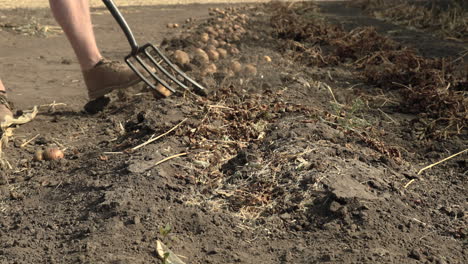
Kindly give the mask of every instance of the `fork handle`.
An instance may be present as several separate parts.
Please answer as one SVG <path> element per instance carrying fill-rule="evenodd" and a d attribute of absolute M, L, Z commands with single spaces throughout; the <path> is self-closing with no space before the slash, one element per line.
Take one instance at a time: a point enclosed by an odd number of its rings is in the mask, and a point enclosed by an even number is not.
<path fill-rule="evenodd" d="M 121 13 L 117 7 L 114 3 L 113 0 L 102 0 L 105 5 L 119 25 L 123 31 L 131 47 L 132 51 L 132 55 L 136 55 L 139 51 L 139 47 L 131 30 L 129 26 Z"/>

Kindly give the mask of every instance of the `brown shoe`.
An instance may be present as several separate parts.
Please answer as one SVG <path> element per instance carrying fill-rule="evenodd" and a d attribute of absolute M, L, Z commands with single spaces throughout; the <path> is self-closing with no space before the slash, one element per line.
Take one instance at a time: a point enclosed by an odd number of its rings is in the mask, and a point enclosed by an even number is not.
<path fill-rule="evenodd" d="M 9 119 L 12 119 L 13 117 L 12 109 L 7 99 L 5 91 L 0 91 L 0 124 Z"/>
<path fill-rule="evenodd" d="M 107 60 L 103 59 L 91 69 L 83 72 L 84 80 L 88 90 L 88 96 L 90 101 L 93 101 L 111 92 L 116 89 L 120 89 L 127 88 L 138 83 L 141 79 L 126 65 L 120 62 L 112 61 Z"/>

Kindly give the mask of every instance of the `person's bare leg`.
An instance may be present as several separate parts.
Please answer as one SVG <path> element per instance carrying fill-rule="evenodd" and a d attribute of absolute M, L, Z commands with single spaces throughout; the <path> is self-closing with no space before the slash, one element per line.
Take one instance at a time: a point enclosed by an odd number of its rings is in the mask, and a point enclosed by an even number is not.
<path fill-rule="evenodd" d="M 6 90 L 1 80 L 0 81 L 0 123 L 4 121 L 8 115 L 9 116 L 12 117 L 13 115 L 7 101 L 6 100 Z"/>
<path fill-rule="evenodd" d="M 105 95 L 116 89 L 121 89 L 129 87 L 139 82 L 139 77 L 125 65 L 121 63 L 104 60 L 97 46 L 92 25 L 89 6 L 89 0 L 49 0 L 50 5 L 53 15 L 65 33 L 74 50 L 80 64 L 90 100 L 85 106 L 85 110 L 92 113 L 102 110 L 108 104 L 109 100 Z"/>
<path fill-rule="evenodd" d="M 102 56 L 97 46 L 92 25 L 89 7 L 89 0 L 49 0 L 51 10 L 57 22 L 61 26 L 73 48 L 82 70 L 85 71 L 94 67 L 102 58 Z"/>
<path fill-rule="evenodd" d="M 0 78 L 0 92 L 6 92 L 5 86 L 3 84 Z"/>

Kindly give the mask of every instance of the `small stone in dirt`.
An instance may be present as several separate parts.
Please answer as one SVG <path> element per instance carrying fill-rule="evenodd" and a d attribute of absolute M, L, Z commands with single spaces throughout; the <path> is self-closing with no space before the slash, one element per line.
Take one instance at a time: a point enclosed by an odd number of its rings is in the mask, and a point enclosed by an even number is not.
<path fill-rule="evenodd" d="M 279 216 L 282 220 L 286 221 L 291 219 L 291 215 L 288 213 L 284 213 Z"/>
<path fill-rule="evenodd" d="M 329 207 L 329 210 L 334 213 L 336 213 L 340 210 L 342 206 L 338 202 L 334 201 L 332 202 L 331 203 Z"/>
<path fill-rule="evenodd" d="M 131 221 L 131 223 L 135 225 L 139 225 L 141 222 L 141 220 L 139 216 L 134 216 Z"/>
<path fill-rule="evenodd" d="M 219 249 L 217 248 L 205 248 L 204 251 L 205 251 L 207 255 L 214 255 L 218 253 L 219 251 Z"/>
<path fill-rule="evenodd" d="M 72 64 L 72 60 L 64 58 L 65 59 L 62 59 L 61 63 L 67 65 L 68 65 Z"/>
<path fill-rule="evenodd" d="M 322 256 L 321 259 L 322 261 L 326 261 L 327 262 L 332 261 L 334 260 L 334 256 L 330 254 L 326 254 Z"/>
<path fill-rule="evenodd" d="M 422 259 L 422 255 L 420 251 L 416 249 L 413 249 L 409 254 L 408 256 L 411 258 L 418 260 L 421 260 Z"/>
<path fill-rule="evenodd" d="M 24 197 L 24 195 L 20 193 L 15 191 L 11 191 L 10 194 L 11 199 L 14 200 L 22 200 Z"/>
<path fill-rule="evenodd" d="M 327 223 L 322 226 L 324 230 L 333 231 L 339 231 L 341 229 L 340 225 L 334 222 L 330 222 L 328 223 Z"/>

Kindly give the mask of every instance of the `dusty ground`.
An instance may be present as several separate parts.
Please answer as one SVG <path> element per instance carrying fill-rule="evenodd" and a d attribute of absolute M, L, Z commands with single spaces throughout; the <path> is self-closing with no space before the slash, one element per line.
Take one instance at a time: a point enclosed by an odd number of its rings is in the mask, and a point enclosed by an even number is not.
<path fill-rule="evenodd" d="M 167 5 L 175 5 L 198 4 L 217 4 L 221 3 L 228 4 L 244 3 L 259 2 L 268 2 L 263 0 L 258 0 L 254 1 L 250 0 L 201 0 L 197 1 L 193 0 L 164 0 L 166 1 L 158 0 L 116 0 L 115 3 L 119 6 L 144 6 Z M 14 1 L 6 0 L 0 0 L 0 8 L 4 9 L 21 8 L 43 8 L 48 7 L 49 0 L 18 0 Z M 102 0 L 89 0 L 90 5 L 93 7 L 104 7 Z"/>
<path fill-rule="evenodd" d="M 18 110 L 55 101 L 68 106 L 43 107 L 34 121 L 17 128 L 3 155 L 12 168 L 4 167 L 0 180 L 0 263 L 164 263 L 157 257 L 156 240 L 162 241 L 187 263 L 466 263 L 467 220 L 466 215 L 466 152 L 417 175 L 421 168 L 467 148 L 466 116 L 449 117 L 459 125 L 456 131 L 446 126 L 444 138 L 436 126 L 422 126 L 441 118 L 419 107 L 418 102 L 408 105 L 411 93 L 364 77 L 367 69 L 353 67 L 371 50 L 357 51 L 348 56 L 342 42 L 326 39 L 361 26 L 374 25 L 378 33 L 420 50 L 423 57 L 457 58 L 464 49 L 464 43 L 444 41 L 423 32 L 415 32 L 364 16 L 358 9 L 344 7 L 344 3 L 329 3 L 316 6 L 253 5 L 210 15 L 207 8 L 228 6 L 201 5 L 157 7 L 128 7 L 123 10 L 139 39 L 162 44 L 168 55 L 177 48 L 189 51 L 200 44 L 197 36 L 208 27 L 230 26 L 237 35 L 219 36 L 241 52 L 216 62 L 218 72 L 201 77 L 202 67 L 195 61 L 184 69 L 213 92 L 205 99 L 185 92 L 159 101 L 140 84 L 123 93 L 113 93 L 111 106 L 102 113 L 90 116 L 81 110 L 86 98 L 78 67 L 65 39 L 55 31 L 53 20 L 45 9 L 0 11 L 0 56 L 2 63 L 0 73 Z M 127 53 L 128 45 L 113 20 L 100 9 L 92 9 L 99 43 L 108 58 L 120 58 Z M 65 150 L 65 158 L 58 161 L 32 161 L 35 150 L 56 144 Z M 319 22 L 314 19 L 343 24 L 344 30 L 327 23 L 313 36 L 307 31 L 292 33 L 289 27 L 301 29 L 295 18 Z M 450 90 L 465 99 L 466 81 L 457 70 L 466 66 L 461 58 L 446 78 L 453 81 Z M 257 66 L 257 74 L 231 73 L 226 70 L 232 59 Z M 157 135 L 162 134 L 179 124 L 177 128 L 163 138 L 136 150 L 131 149 Z M 167 22 L 185 25 L 177 29 L 166 29 Z M 160 164 L 161 160 L 178 154 L 182 155 Z M 37 135 L 35 139 L 23 147 L 24 143 Z M 374 32 L 360 29 L 353 32 Z M 433 76 L 440 72 L 432 68 Z"/>

